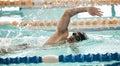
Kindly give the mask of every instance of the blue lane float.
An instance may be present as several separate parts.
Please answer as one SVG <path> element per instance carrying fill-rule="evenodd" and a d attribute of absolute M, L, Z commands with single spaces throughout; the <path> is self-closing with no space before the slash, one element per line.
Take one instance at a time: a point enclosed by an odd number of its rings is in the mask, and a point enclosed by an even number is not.
<path fill-rule="evenodd" d="M 115 61 L 120 61 L 120 54 L 118 53 L 111 53 L 101 54 L 97 53 L 99 54 L 90 54 L 84 55 L 80 54 L 76 55 L 72 55 L 72 54 L 64 56 L 65 55 L 60 55 L 59 58 L 59 62 L 90 62 L 97 61 L 102 62 Z"/>
<path fill-rule="evenodd" d="M 65 55 L 60 55 L 59 58 L 59 62 L 64 62 L 62 63 L 71 62 L 95 62 L 93 61 L 103 62 L 116 61 L 120 61 L 120 54 L 118 53 L 109 53 L 103 54 L 97 53 L 99 54 L 88 54 L 84 55 L 86 54 L 82 54 L 72 55 L 73 54 Z M 9 58 L 10 57 L 6 58 L 0 58 L 0 64 L 8 64 L 6 65 L 11 64 L 18 64 L 23 63 L 27 64 L 32 63 L 42 63 L 42 57 L 38 56 L 40 57 L 37 56 L 29 57 L 25 56 L 27 57 L 23 57 Z"/>

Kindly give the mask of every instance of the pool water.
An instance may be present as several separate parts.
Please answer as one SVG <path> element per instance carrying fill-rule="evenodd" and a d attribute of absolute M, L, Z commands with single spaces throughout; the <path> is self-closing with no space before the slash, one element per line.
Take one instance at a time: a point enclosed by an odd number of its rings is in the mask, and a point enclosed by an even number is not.
<path fill-rule="evenodd" d="M 4 48 L 9 47 L 16 45 L 23 44 L 25 43 L 30 44 L 42 46 L 47 39 L 56 31 L 54 30 L 45 30 L 37 29 L 35 30 L 29 29 L 25 26 L 26 27 L 10 26 L 0 26 L 0 48 Z M 119 51 L 120 45 L 119 46 L 120 40 L 120 30 L 107 30 L 89 31 L 85 31 L 83 30 L 87 35 L 89 39 L 81 42 L 76 43 L 76 44 L 79 49 L 79 54 L 83 54 L 94 53 L 94 54 L 101 53 L 101 54 L 108 53 L 113 53 L 117 52 L 120 53 L 120 49 Z M 22 9 L 21 11 L 15 12 L 17 13 L 16 15 L 13 11 L 12 14 L 14 13 L 15 15 L 22 17 L 22 21 L 27 21 L 32 20 L 30 21 L 39 20 L 59 20 L 66 8 L 55 8 L 51 9 Z M 16 51 L 5 54 L 1 54 L 0 56 L 1 58 L 10 57 L 17 57 L 34 56 L 42 56 L 50 54 L 56 55 L 60 56 L 58 55 L 64 54 L 62 55 L 74 54 L 69 47 L 65 47 L 58 46 L 54 47 L 38 48 L 30 48 L 23 50 Z M 74 63 L 48 63 L 30 64 L 11 64 L 8 66 L 49 66 L 47 65 L 52 66 L 94 66 L 98 65 L 99 66 L 103 66 L 107 64 L 111 64 L 116 62 L 118 61 L 112 61 L 108 62 L 94 62 Z M 76 15 L 71 19 L 74 20 L 79 20 Z M 7 11 L 7 15 L 9 14 L 8 18 L 9 17 L 13 17 L 10 12 L 10 15 Z M 75 31 L 70 30 L 70 34 Z M 6 16 L 6 14 L 1 15 L 4 16 Z M 1 66 L 7 66 L 5 65 L 0 65 Z M 54 27 L 49 27 L 52 28 Z M 40 28 L 39 26 L 38 28 Z"/>
<path fill-rule="evenodd" d="M 120 48 L 119 44 L 120 42 L 120 30 L 110 30 L 106 31 L 102 30 L 104 31 L 85 31 L 85 32 L 87 35 L 88 36 L 88 40 L 87 40 L 80 42 L 76 43 L 76 45 L 77 45 L 79 49 L 79 53 L 82 54 L 86 54 L 91 53 L 95 54 L 100 53 L 102 54 L 107 53 L 113 53 L 118 52 L 118 53 L 120 52 L 119 48 Z M 38 30 L 33 30 L 17 27 L 7 26 L 5 27 L 9 27 L 9 29 L 2 27 L 2 29 L 0 29 L 0 43 L 1 47 L 9 47 L 15 45 L 27 43 L 27 44 L 31 44 L 40 45 L 42 46 L 47 39 L 54 33 L 54 31 Z M 74 54 L 69 47 L 64 47 L 56 46 L 58 47 L 41 48 L 33 48 L 22 50 L 12 52 L 2 55 L 0 55 L 0 56 L 4 58 L 7 57 L 16 57 L 33 56 L 42 56 L 50 54 L 56 55 L 60 56 L 58 55 L 64 54 L 62 55 Z M 67 65 L 71 64 L 71 66 L 75 64 L 75 65 L 79 66 L 80 65 L 97 65 L 95 64 L 99 65 L 110 64 L 114 62 L 112 61 L 110 62 L 97 62 L 87 63 L 88 62 L 81 63 L 56 63 L 48 64 L 50 63 L 45 64 L 47 63 L 42 63 L 38 64 L 39 65 L 44 65 L 42 66 L 50 65 L 52 66 L 52 64 L 60 66 L 63 65 L 69 66 Z M 17 64 L 18 66 L 21 65 L 25 65 L 32 66 L 37 65 L 37 64 Z M 11 66 L 15 65 L 16 64 L 11 64 Z M 74 31 L 70 31 L 71 34 Z"/>

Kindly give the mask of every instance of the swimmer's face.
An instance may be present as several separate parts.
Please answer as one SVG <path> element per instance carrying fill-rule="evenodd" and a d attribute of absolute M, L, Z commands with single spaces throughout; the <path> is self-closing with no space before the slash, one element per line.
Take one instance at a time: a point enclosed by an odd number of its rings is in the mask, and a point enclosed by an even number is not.
<path fill-rule="evenodd" d="M 75 32 L 77 33 L 73 33 L 68 39 L 69 42 L 76 42 L 86 40 L 87 38 L 86 34 L 82 32 Z"/>

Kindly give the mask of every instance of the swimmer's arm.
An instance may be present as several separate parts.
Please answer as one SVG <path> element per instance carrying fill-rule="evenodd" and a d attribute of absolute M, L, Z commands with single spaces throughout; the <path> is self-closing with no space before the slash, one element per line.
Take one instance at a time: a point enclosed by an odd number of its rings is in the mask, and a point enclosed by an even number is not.
<path fill-rule="evenodd" d="M 2 49 L 1 47 L 0 52 L 0 54 L 4 54 L 15 51 L 17 50 L 13 47 L 11 48 L 4 48 Z"/>
<path fill-rule="evenodd" d="M 16 51 L 20 50 L 20 48 L 18 47 L 12 47 L 8 48 L 0 49 L 0 54 L 4 54 Z"/>
<path fill-rule="evenodd" d="M 91 15 L 94 16 L 98 15 L 96 16 L 102 16 L 101 12 L 102 13 L 100 10 L 100 9 L 93 7 L 81 7 L 79 8 L 74 8 L 66 10 L 60 20 L 58 24 L 57 30 L 59 31 L 57 32 L 63 32 L 63 33 L 68 29 L 69 21 L 70 23 L 70 18 L 75 15 L 82 12 L 87 12 Z"/>
<path fill-rule="evenodd" d="M 68 24 L 69 26 L 70 19 L 72 16 L 78 14 L 76 13 L 84 12 L 88 11 L 86 9 L 86 7 L 83 7 L 81 8 L 75 8 L 66 10 L 62 16 L 58 24 L 58 27 L 57 28 L 59 32 L 63 32 L 67 30 L 68 28 Z"/>
<path fill-rule="evenodd" d="M 0 54 L 5 54 L 11 52 L 22 50 L 29 48 L 43 48 L 41 46 L 37 45 L 24 44 L 20 45 L 12 46 L 8 48 L 0 49 Z"/>

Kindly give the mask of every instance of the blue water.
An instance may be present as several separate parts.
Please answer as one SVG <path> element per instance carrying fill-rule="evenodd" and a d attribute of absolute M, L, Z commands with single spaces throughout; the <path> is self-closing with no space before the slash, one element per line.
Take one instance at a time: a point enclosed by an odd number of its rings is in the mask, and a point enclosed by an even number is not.
<path fill-rule="evenodd" d="M 85 31 L 89 39 L 81 42 L 76 43 L 79 49 L 79 53 L 82 54 L 95 53 L 93 54 L 99 53 L 103 54 L 109 52 L 109 53 L 113 53 L 117 52 L 120 53 L 120 49 L 119 51 L 120 45 L 119 46 L 120 40 L 120 30 L 110 30 L 104 31 L 106 30 L 102 30 L 98 31 Z M 10 26 L 0 26 L 0 46 L 3 47 L 8 47 L 25 43 L 30 44 L 40 45 L 42 46 L 47 39 L 53 34 L 55 30 L 52 31 L 48 30 L 50 31 L 39 29 L 34 30 L 26 28 L 27 27 Z M 34 20 L 59 20 L 66 8 L 55 8 L 51 9 L 22 9 L 22 10 L 17 12 L 17 15 L 21 16 L 23 21 Z M 16 51 L 7 54 L 1 55 L 0 56 L 0 57 L 4 58 L 5 57 L 15 57 L 32 56 L 42 56 L 50 54 L 59 55 L 64 54 L 62 55 L 72 54 L 74 54 L 73 53 L 69 47 L 60 47 L 56 46 L 58 47 L 41 48 L 35 48 Z M 106 64 L 111 64 L 117 61 L 113 61 L 109 62 L 94 62 L 90 63 L 86 62 L 82 63 L 49 63 L 31 64 L 12 64 L 8 66 L 40 66 L 49 66 L 47 65 L 54 66 L 65 66 L 63 65 L 70 66 L 79 66 L 84 65 L 82 66 L 88 65 L 92 66 L 93 65 L 98 65 L 100 66 Z M 78 19 L 77 16 L 75 16 L 71 19 Z M 13 14 L 9 14 L 9 17 L 12 17 Z M 7 16 L 6 14 L 2 14 L 2 16 Z M 70 31 L 71 34 L 74 31 Z M 1 64 L 0 66 L 2 66 Z"/>
<path fill-rule="evenodd" d="M 109 53 L 113 53 L 118 52 L 118 53 L 120 52 L 119 48 L 120 48 L 119 44 L 120 42 L 120 30 L 111 30 L 107 31 L 94 31 L 92 32 L 88 31 L 84 31 L 86 32 L 89 39 L 85 41 L 77 43 L 76 44 L 78 47 L 80 51 L 78 52 L 81 54 L 82 54 L 95 53 L 93 54 L 99 53 L 103 54 L 108 52 Z M 6 44 L 4 45 L 7 47 L 11 46 L 16 45 L 26 43 L 30 44 L 41 45 L 55 32 L 53 31 L 37 30 L 33 30 L 22 28 L 14 27 L 10 29 L 2 28 L 4 29 L 0 29 L 0 45 Z M 50 47 L 48 48 L 37 48 L 22 50 L 17 51 L 13 52 L 3 55 L 0 56 L 3 57 L 16 57 L 33 56 L 42 56 L 50 54 L 57 55 L 61 55 L 61 54 L 65 55 L 70 54 L 74 54 L 69 47 L 65 48 L 66 47 Z M 21 65 L 25 65 L 29 66 L 40 65 L 46 66 L 47 65 L 55 65 L 59 66 L 64 65 L 69 66 L 67 65 L 71 64 L 71 66 L 75 65 L 79 66 L 80 65 L 96 65 L 111 64 L 115 62 L 116 61 L 112 61 L 110 62 L 98 62 L 86 63 L 88 62 L 80 63 L 51 63 L 29 64 L 17 64 L 18 66 Z M 11 66 L 15 64 L 11 64 L 10 66 Z M 73 31 L 69 32 L 72 33 L 72 32 Z M 10 26 L 5 26 L 8 27 Z"/>

